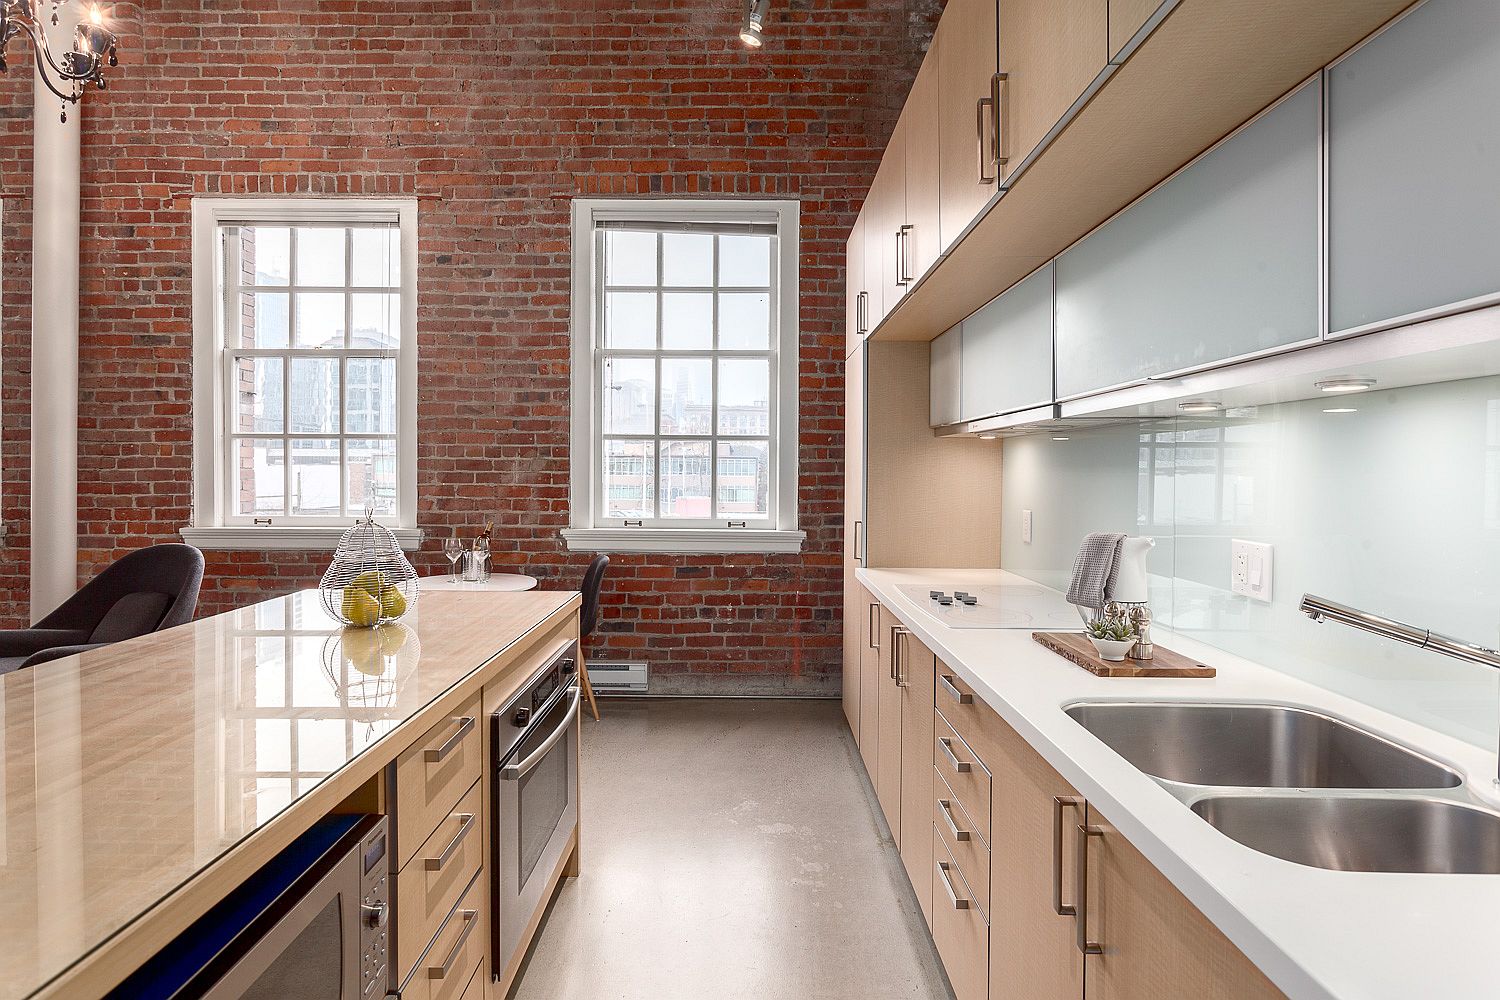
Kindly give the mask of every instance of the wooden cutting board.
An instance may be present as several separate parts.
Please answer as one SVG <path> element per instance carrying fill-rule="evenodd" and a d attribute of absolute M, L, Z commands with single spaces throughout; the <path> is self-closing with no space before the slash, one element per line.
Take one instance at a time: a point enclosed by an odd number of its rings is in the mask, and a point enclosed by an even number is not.
<path fill-rule="evenodd" d="M 1215 668 L 1197 662 L 1158 644 L 1154 644 L 1154 658 L 1144 661 L 1127 659 L 1120 661 L 1106 661 L 1100 657 L 1086 635 L 1078 633 L 1033 632 L 1033 639 L 1046 648 L 1099 676 L 1108 677 L 1215 677 Z"/>

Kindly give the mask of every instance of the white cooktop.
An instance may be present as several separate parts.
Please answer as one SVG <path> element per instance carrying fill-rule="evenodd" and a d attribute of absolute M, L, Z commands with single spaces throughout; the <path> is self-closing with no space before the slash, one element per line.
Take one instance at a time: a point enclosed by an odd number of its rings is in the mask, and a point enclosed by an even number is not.
<path fill-rule="evenodd" d="M 996 584 L 961 587 L 948 583 L 929 586 L 902 584 L 897 587 L 902 594 L 945 626 L 958 629 L 1001 629 L 1082 630 L 1082 621 L 1076 609 L 1054 590 L 1035 584 Z M 966 594 L 974 603 L 964 603 L 955 597 L 959 593 Z M 930 595 L 940 593 L 953 602 L 946 604 Z"/>

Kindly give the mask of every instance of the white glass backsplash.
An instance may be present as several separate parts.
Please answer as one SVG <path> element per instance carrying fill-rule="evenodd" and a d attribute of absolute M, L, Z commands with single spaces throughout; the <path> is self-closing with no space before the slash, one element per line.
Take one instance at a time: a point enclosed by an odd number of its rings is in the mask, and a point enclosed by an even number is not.
<path fill-rule="evenodd" d="M 1381 639 L 1339 624 L 1315 624 L 1295 610 L 1304 591 L 1476 642 L 1500 648 L 1500 378 L 1487 378 L 1232 411 L 1224 415 L 1145 422 L 1068 432 L 1066 441 L 1039 434 L 1005 442 L 1002 553 L 1004 569 L 1064 589 L 1078 542 L 1088 530 L 1121 531 L 1155 536 L 1152 601 L 1158 621 L 1220 647 L 1490 749 L 1500 723 L 1500 672 Z M 1274 546 L 1273 602 L 1263 604 L 1230 593 L 1230 542 L 1236 537 Z M 1021 540 L 1021 511 L 1033 510 L 1033 542 Z"/>

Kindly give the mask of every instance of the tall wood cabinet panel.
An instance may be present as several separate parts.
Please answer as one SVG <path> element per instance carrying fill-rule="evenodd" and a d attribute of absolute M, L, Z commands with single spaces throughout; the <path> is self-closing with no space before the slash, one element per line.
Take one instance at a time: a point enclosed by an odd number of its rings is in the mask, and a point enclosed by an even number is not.
<path fill-rule="evenodd" d="M 1089 806 L 1088 868 L 1087 898 L 1080 901 L 1080 912 L 1087 917 L 1087 937 L 1101 947 L 1101 953 L 1086 958 L 1087 1000 L 1159 1000 L 1163 997 L 1191 997 L 1195 1000 L 1284 1000 L 1284 995 L 1093 807 Z"/>
<path fill-rule="evenodd" d="M 901 822 L 900 853 L 924 914 L 931 926 L 932 918 L 931 872 L 933 864 L 932 810 L 934 801 L 933 742 L 933 712 L 936 666 L 935 654 L 912 634 L 900 635 L 898 647 L 902 723 L 901 740 Z"/>
<path fill-rule="evenodd" d="M 1002 0 L 999 9 L 999 72 L 1006 76 L 1001 93 L 1002 152 L 1006 159 L 1004 174 L 1008 177 L 1080 97 L 1108 62 L 1108 6 L 1106 0 Z"/>
<path fill-rule="evenodd" d="M 1328 70 L 1329 314 L 1335 334 L 1473 300 L 1492 300 L 1500 291 L 1500 201 L 1494 190 L 1500 172 L 1500 103 L 1500 5 L 1491 0 L 1428 0 Z M 1393 157 L 1411 163 L 1407 169 L 1393 168 Z"/>
<path fill-rule="evenodd" d="M 994 299 L 962 322 L 960 418 L 967 421 L 1047 404 L 1053 402 L 1053 265 L 1049 263 Z"/>
<path fill-rule="evenodd" d="M 843 675 L 843 702 L 846 716 L 857 740 L 860 735 L 860 697 L 861 665 L 866 635 L 860 624 L 867 593 L 858 583 L 855 574 L 864 557 L 866 540 L 864 503 L 865 489 L 865 446 L 864 423 L 865 399 L 865 348 L 861 344 L 845 361 L 845 442 L 843 578 L 844 596 Z"/>
<path fill-rule="evenodd" d="M 997 68 L 998 29 L 996 0 L 948 0 L 935 34 L 933 48 L 938 58 L 938 115 L 941 247 L 946 251 L 998 190 L 995 126 L 996 118 L 992 103 L 992 81 Z"/>
<path fill-rule="evenodd" d="M 939 57 L 930 49 L 917 75 L 903 110 L 900 128 L 904 139 L 905 167 L 905 231 L 903 253 L 904 278 L 908 286 L 918 280 L 936 263 L 942 251 L 940 231 L 940 200 Z"/>
<path fill-rule="evenodd" d="M 898 619 L 883 606 L 877 608 L 879 627 L 879 669 L 876 676 L 879 736 L 876 754 L 877 762 L 873 778 L 878 798 L 895 842 L 901 844 L 902 699 L 895 673 L 898 628 L 902 630 Z"/>
<path fill-rule="evenodd" d="M 1321 87 L 1313 80 L 1056 259 L 1056 392 L 1065 398 L 1318 339 L 1318 310 Z"/>

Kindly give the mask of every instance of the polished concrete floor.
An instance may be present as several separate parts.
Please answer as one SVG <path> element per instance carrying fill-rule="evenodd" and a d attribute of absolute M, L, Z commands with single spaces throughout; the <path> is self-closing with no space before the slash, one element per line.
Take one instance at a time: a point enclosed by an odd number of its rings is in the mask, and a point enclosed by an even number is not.
<path fill-rule="evenodd" d="M 513 995 L 521 1000 L 732 1000 L 871 1000 L 951 997 L 906 875 L 883 824 L 837 701 L 613 700 L 601 704 L 603 722 L 585 719 L 582 752 L 582 877 L 563 884 Z"/>

